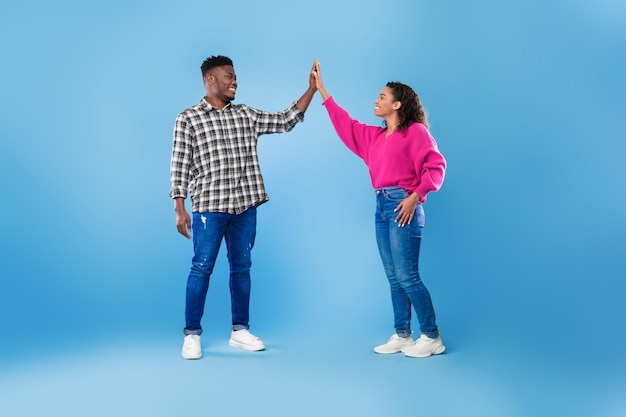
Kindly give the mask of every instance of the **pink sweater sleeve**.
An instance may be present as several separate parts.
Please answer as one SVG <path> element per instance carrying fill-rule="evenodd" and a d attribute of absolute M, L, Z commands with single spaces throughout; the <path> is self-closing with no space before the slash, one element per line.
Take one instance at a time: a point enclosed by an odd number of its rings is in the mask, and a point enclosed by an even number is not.
<path fill-rule="evenodd" d="M 423 159 L 419 159 L 416 164 L 416 170 L 418 170 L 420 179 L 419 183 L 414 191 L 420 196 L 420 202 L 424 202 L 428 193 L 432 191 L 437 191 L 441 188 L 445 176 L 446 162 L 443 156 L 438 150 L 435 145 L 426 149 Z"/>
<path fill-rule="evenodd" d="M 351 151 L 364 160 L 367 165 L 368 153 L 372 138 L 371 130 L 376 128 L 359 122 L 351 118 L 349 114 L 335 102 L 333 98 L 330 97 L 322 103 L 327 109 L 331 121 L 338 135 L 342 141 Z"/>

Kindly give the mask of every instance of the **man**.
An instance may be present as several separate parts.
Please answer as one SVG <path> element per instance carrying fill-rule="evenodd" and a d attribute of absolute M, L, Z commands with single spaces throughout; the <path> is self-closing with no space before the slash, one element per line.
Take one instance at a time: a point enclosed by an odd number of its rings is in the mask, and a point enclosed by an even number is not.
<path fill-rule="evenodd" d="M 251 252 L 255 240 L 257 207 L 268 200 L 259 166 L 257 151 L 258 135 L 287 132 L 304 119 L 304 115 L 317 89 L 312 71 L 309 75 L 309 87 L 299 100 L 282 112 L 270 113 L 240 104 L 232 104 L 238 84 L 231 58 L 223 56 L 211 56 L 202 63 L 201 69 L 206 95 L 200 102 L 179 114 L 175 123 L 171 168 L 171 183 L 170 196 L 175 202 L 176 224 L 179 233 L 188 238 L 193 235 L 194 256 L 187 282 L 184 339 L 182 354 L 183 359 L 199 359 L 202 355 L 200 336 L 202 332 L 201 321 L 210 278 L 222 240 L 226 242 L 230 271 L 230 283 L 232 318 L 232 329 L 229 345 L 256 352 L 265 349 L 263 341 L 249 332 L 249 312 Z M 192 203 L 192 219 L 187 212 L 184 201 L 189 191 Z"/>

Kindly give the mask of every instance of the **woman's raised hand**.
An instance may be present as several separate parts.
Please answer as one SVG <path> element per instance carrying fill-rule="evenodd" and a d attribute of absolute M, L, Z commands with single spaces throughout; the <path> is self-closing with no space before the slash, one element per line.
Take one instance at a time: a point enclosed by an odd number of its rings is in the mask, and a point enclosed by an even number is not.
<path fill-rule="evenodd" d="M 315 77 L 316 85 L 317 88 L 322 96 L 322 98 L 324 101 L 330 96 L 326 90 L 323 83 L 322 79 L 321 70 L 319 62 L 320 61 L 316 58 L 314 62 L 313 69 L 313 76 Z"/>

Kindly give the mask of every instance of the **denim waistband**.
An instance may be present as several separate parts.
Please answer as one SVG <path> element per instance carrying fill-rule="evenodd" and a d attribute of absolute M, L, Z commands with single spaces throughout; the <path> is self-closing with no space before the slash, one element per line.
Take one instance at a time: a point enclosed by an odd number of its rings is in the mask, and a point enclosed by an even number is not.
<path fill-rule="evenodd" d="M 401 187 L 395 186 L 391 187 L 386 187 L 375 189 L 375 193 L 378 194 L 384 192 L 399 191 L 397 190 L 407 191 L 407 192 L 409 191 Z"/>

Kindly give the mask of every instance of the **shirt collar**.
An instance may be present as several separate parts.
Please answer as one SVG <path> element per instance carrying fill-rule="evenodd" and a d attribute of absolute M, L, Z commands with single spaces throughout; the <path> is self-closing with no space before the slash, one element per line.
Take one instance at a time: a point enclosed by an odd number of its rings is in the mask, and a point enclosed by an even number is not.
<path fill-rule="evenodd" d="M 208 102 L 204 96 L 201 100 L 201 104 L 205 106 L 210 111 L 214 109 L 222 111 L 231 106 L 232 103 L 229 102 L 228 104 L 221 109 L 218 108 L 213 106 L 209 103 Z"/>

